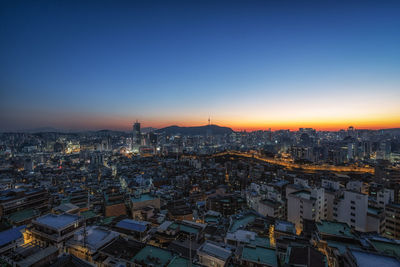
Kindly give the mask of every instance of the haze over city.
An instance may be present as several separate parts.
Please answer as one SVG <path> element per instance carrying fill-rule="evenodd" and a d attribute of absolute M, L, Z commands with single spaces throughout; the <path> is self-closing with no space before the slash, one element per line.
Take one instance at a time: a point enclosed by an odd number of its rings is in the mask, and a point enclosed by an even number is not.
<path fill-rule="evenodd" d="M 1 34 L 0 55 L 0 131 L 8 131 L 47 127 L 66 130 L 110 129 L 129 130 L 132 121 L 139 119 L 144 127 L 152 127 L 205 125 L 210 115 L 213 124 L 230 127 L 236 130 L 315 128 L 321 130 L 345 129 L 351 125 L 360 129 L 396 128 L 400 126 L 400 21 L 398 17 L 400 6 L 398 1 L 330 2 L 226 1 L 16 1 L 2 1 L 0 11 Z"/>

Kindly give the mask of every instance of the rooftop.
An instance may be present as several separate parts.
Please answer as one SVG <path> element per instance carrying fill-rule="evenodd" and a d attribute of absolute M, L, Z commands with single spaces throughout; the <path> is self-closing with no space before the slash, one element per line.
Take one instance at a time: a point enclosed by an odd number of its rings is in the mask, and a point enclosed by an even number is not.
<path fill-rule="evenodd" d="M 79 209 L 79 207 L 71 203 L 64 203 L 54 208 L 54 210 L 63 212 L 67 212 Z"/>
<path fill-rule="evenodd" d="M 232 252 L 228 249 L 206 241 L 199 249 L 201 251 L 207 254 L 217 258 L 221 259 L 225 261 L 231 256 Z"/>
<path fill-rule="evenodd" d="M 230 228 L 229 232 L 235 232 L 239 229 L 246 226 L 246 225 L 255 220 L 256 216 L 253 214 L 249 214 L 247 215 L 241 216 L 238 218 L 234 219 L 233 223 Z"/>
<path fill-rule="evenodd" d="M 319 233 L 329 235 L 337 236 L 347 238 L 355 238 L 355 235 L 351 232 L 351 228 L 345 223 L 342 223 L 330 221 L 322 221 L 317 223 L 316 224 L 317 228 L 319 232 Z"/>
<path fill-rule="evenodd" d="M 168 228 L 175 230 L 179 227 L 179 230 L 190 234 L 197 234 L 199 231 L 199 229 L 183 224 L 175 222 L 176 223 L 172 223 Z"/>
<path fill-rule="evenodd" d="M 81 217 L 77 215 L 67 214 L 68 213 L 56 215 L 51 213 L 46 215 L 45 215 L 36 219 L 35 221 L 39 223 L 58 230 L 66 227 L 74 223 L 79 221 Z"/>
<path fill-rule="evenodd" d="M 292 195 L 296 196 L 300 198 L 309 200 L 312 199 L 311 193 L 310 192 L 305 190 L 300 190 L 302 191 L 299 191 L 291 193 L 291 195 Z"/>
<path fill-rule="evenodd" d="M 38 252 L 34 254 L 29 256 L 21 261 L 18 262 L 17 265 L 22 267 L 29 266 L 34 266 L 34 265 L 39 263 L 39 262 L 53 254 L 57 254 L 58 252 L 58 248 L 53 246 L 50 246 L 39 250 Z"/>
<path fill-rule="evenodd" d="M 149 222 L 141 221 L 137 221 L 130 219 L 126 219 L 122 220 L 116 224 L 116 227 L 132 231 L 141 232 L 142 232 L 146 231 L 147 227 L 150 223 Z"/>
<path fill-rule="evenodd" d="M 376 249 L 378 251 L 384 254 L 389 255 L 396 256 L 400 256 L 400 244 L 395 242 L 389 242 L 378 240 L 369 240 Z"/>
<path fill-rule="evenodd" d="M 177 267 L 192 266 L 196 267 L 200 265 L 193 264 L 190 264 L 189 260 L 178 256 L 177 256 L 166 266 L 169 267 Z"/>
<path fill-rule="evenodd" d="M 256 234 L 257 233 L 249 231 L 243 230 L 237 230 L 236 232 L 228 233 L 227 232 L 226 239 L 231 240 L 233 240 L 246 243 L 250 243 L 250 242 L 255 240 Z"/>
<path fill-rule="evenodd" d="M 275 254 L 275 249 L 260 247 L 256 246 L 256 247 L 245 246 L 243 249 L 241 258 L 244 260 L 253 262 L 257 262 L 271 266 L 278 266 L 276 252 Z"/>
<path fill-rule="evenodd" d="M 18 239 L 23 237 L 22 232 L 25 228 L 27 226 L 18 226 L 20 227 L 13 228 L 0 232 L 0 247 Z"/>
<path fill-rule="evenodd" d="M 145 263 L 146 265 L 159 266 L 164 266 L 168 264 L 174 257 L 175 256 L 172 252 L 156 247 L 150 246 L 146 246 L 137 253 L 132 259 L 132 261 L 136 261 Z"/>
<path fill-rule="evenodd" d="M 363 251 L 350 249 L 350 252 L 353 256 L 356 262 L 357 266 L 370 267 L 382 266 L 389 267 L 399 267 L 400 263 L 396 258 L 377 254 L 369 252 L 365 252 Z"/>
<path fill-rule="evenodd" d="M 87 211 L 82 212 L 79 214 L 85 218 L 85 219 L 89 219 L 97 216 L 97 214 L 91 210 L 87 210 Z"/>
<path fill-rule="evenodd" d="M 293 223 L 287 221 L 283 221 L 277 220 L 275 222 L 275 231 L 285 232 L 287 233 L 291 233 L 295 234 L 296 233 L 295 226 Z"/>
<path fill-rule="evenodd" d="M 359 249 L 360 247 L 360 245 L 352 243 L 347 243 L 343 242 L 335 241 L 328 240 L 327 243 L 328 246 L 332 248 L 332 247 L 338 249 L 340 254 L 342 254 L 346 253 L 347 249 Z"/>
<path fill-rule="evenodd" d="M 153 196 L 149 194 L 141 194 L 138 198 L 134 197 L 131 197 L 131 200 L 133 203 L 146 201 L 155 199 L 156 197 Z"/>
<path fill-rule="evenodd" d="M 22 222 L 29 219 L 33 218 L 38 215 L 38 212 L 36 210 L 32 209 L 23 209 L 25 210 L 18 211 L 14 213 L 13 213 L 8 216 L 9 220 L 15 223 Z"/>
<path fill-rule="evenodd" d="M 115 238 L 119 236 L 119 234 L 115 232 L 96 226 L 91 226 L 86 228 L 86 236 L 85 240 L 86 244 L 87 245 L 94 250 L 96 250 L 103 246 L 114 239 Z M 84 239 L 84 237 L 83 233 L 84 229 L 81 230 L 75 234 L 74 240 L 71 242 L 79 242 L 83 243 Z"/>
<path fill-rule="evenodd" d="M 383 210 L 379 208 L 370 207 L 369 205 L 368 209 L 368 213 L 375 215 L 380 215 L 378 214 L 382 213 Z"/>

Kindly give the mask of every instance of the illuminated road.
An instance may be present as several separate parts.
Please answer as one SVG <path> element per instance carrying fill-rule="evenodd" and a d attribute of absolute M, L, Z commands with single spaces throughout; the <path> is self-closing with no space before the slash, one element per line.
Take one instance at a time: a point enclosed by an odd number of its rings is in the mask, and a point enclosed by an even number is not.
<path fill-rule="evenodd" d="M 255 153 L 250 153 L 234 151 L 227 151 L 225 152 L 217 153 L 213 155 L 213 157 L 224 156 L 236 156 L 256 159 L 262 161 L 272 164 L 283 166 L 289 168 L 293 168 L 312 171 L 321 171 L 344 172 L 348 172 L 369 173 L 374 174 L 374 168 L 370 167 L 361 167 L 352 165 L 350 166 L 338 166 L 330 165 L 326 164 L 322 165 L 300 164 L 282 160 L 283 159 L 278 159 L 263 157 Z"/>

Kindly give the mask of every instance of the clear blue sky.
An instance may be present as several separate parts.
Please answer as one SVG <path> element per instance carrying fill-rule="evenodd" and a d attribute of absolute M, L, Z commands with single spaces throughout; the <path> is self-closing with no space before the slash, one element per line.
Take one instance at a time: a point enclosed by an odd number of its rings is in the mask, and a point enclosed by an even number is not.
<path fill-rule="evenodd" d="M 400 127 L 400 1 L 364 1 L 335 3 L 326 1 L 157 1 L 18 1 L 0 1 L 0 130 L 13 130 L 49 126 L 65 129 L 129 129 L 132 122 L 138 118 L 146 126 L 158 127 L 170 124 L 190 125 L 207 123 L 209 115 L 214 123 L 230 126 L 236 129 L 247 128 L 285 128 L 303 125 L 324 128 L 344 127 L 350 123 L 360 127 Z"/>

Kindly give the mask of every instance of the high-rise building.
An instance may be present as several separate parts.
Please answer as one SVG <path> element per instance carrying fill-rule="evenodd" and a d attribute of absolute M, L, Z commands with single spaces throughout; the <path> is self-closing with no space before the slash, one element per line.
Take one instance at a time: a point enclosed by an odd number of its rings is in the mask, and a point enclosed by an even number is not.
<path fill-rule="evenodd" d="M 324 204 L 325 200 L 324 193 L 324 188 L 306 189 L 294 192 L 289 194 L 287 198 L 287 216 L 288 220 L 296 225 L 296 228 L 299 232 L 303 227 L 303 219 L 318 221 L 324 219 Z"/>
<path fill-rule="evenodd" d="M 133 125 L 133 129 L 132 144 L 140 145 L 141 143 L 141 133 L 140 124 L 137 120 Z"/>

